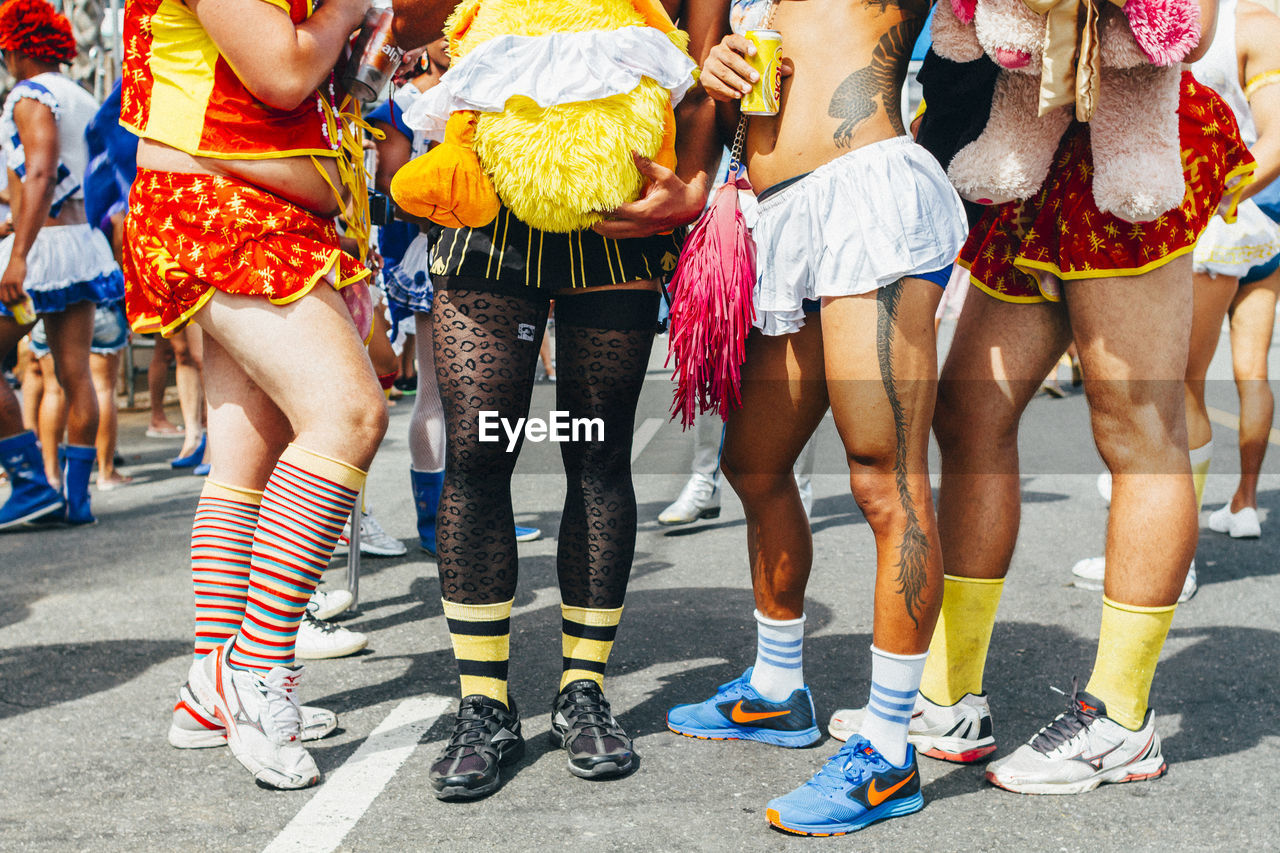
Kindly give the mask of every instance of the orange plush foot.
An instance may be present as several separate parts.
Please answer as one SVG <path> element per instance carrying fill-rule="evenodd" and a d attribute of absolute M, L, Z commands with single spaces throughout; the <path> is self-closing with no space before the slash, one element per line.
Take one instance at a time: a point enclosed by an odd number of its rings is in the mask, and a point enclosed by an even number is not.
<path fill-rule="evenodd" d="M 476 112 L 462 111 L 453 114 L 448 121 L 444 143 L 408 163 L 397 172 L 391 183 L 392 196 L 401 208 L 412 215 L 426 218 L 447 227 L 480 227 L 493 221 L 500 208 L 500 201 L 472 146 L 477 116 Z"/>

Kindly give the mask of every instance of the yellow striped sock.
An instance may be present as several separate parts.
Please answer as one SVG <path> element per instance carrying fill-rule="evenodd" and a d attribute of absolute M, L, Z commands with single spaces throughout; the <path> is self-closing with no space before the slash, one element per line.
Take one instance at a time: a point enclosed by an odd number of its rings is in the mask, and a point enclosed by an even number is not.
<path fill-rule="evenodd" d="M 1118 603 L 1104 596 L 1102 619 L 1095 665 L 1086 690 L 1105 703 L 1107 715 L 1121 725 L 1132 730 L 1140 729 L 1147 713 L 1149 692 L 1160 653 L 1171 624 L 1176 604 L 1152 607 Z"/>
<path fill-rule="evenodd" d="M 1202 507 L 1205 488 L 1212 458 L 1213 442 L 1209 441 L 1205 445 L 1190 450 L 1190 457 L 1196 498 L 1197 514 Z"/>
<path fill-rule="evenodd" d="M 562 638 L 563 670 L 560 685 L 561 691 L 571 682 L 579 680 L 591 680 L 603 688 L 603 678 L 623 608 L 601 609 L 574 607 L 562 604 Z"/>
<path fill-rule="evenodd" d="M 945 575 L 943 602 L 932 638 L 920 690 L 925 697 L 938 704 L 953 705 L 967 693 L 981 694 L 983 677 L 989 644 L 1004 580 L 972 578 Z"/>
<path fill-rule="evenodd" d="M 509 707 L 507 691 L 510 627 L 510 618 L 513 600 L 493 604 L 473 605 L 456 603 L 444 600 L 443 606 L 459 671 L 462 696 L 481 695 L 491 698 Z"/>

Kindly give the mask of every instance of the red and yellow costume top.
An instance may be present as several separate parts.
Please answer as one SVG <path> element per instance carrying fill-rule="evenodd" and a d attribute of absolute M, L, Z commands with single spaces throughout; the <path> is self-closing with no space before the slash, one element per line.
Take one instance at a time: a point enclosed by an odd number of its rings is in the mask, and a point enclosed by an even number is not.
<path fill-rule="evenodd" d="M 275 305 L 291 303 L 323 284 L 341 291 L 363 336 L 371 316 L 365 280 L 370 272 L 358 259 L 342 251 L 334 223 L 249 183 L 224 176 L 163 172 L 141 168 L 130 192 L 124 259 L 127 313 L 133 330 L 170 336 L 191 320 L 216 292 L 264 298 Z M 340 174 L 350 153 L 359 154 L 359 140 L 342 149 L 338 110 L 318 91 L 293 110 L 278 110 L 259 101 L 240 80 L 192 12 L 179 0 L 129 0 L 126 12 L 121 124 L 136 134 L 200 157 L 244 160 L 306 156 L 338 158 Z M 288 12 L 295 24 L 305 21 L 314 9 L 314 0 L 263 0 Z"/>
<path fill-rule="evenodd" d="M 141 137 L 161 142 L 193 155 L 214 158 L 259 159 L 307 155 L 337 157 L 340 146 L 326 118 L 326 105 L 332 105 L 333 93 L 318 91 L 293 110 L 280 110 L 265 105 L 252 95 L 224 58 L 191 9 L 179 0 L 129 0 L 125 21 L 121 124 Z M 295 25 L 304 21 L 314 12 L 314 0 L 262 0 L 287 12 Z"/>

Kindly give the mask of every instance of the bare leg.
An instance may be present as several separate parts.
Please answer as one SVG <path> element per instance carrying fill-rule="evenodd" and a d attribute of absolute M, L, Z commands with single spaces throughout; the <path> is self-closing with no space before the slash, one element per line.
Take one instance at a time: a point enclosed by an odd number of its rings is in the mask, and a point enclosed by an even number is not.
<path fill-rule="evenodd" d="M 1002 578 L 1007 575 L 1020 525 L 1020 495 L 1018 431 L 1021 416 L 1051 365 L 1055 364 L 1071 338 L 1062 306 L 1049 303 L 1025 305 L 1002 302 L 975 288 L 966 301 L 941 376 L 933 423 L 941 451 L 941 472 L 938 515 L 944 565 L 949 575 L 971 578 Z"/>
<path fill-rule="evenodd" d="M 57 379 L 52 355 L 38 359 L 43 390 L 38 412 L 36 433 L 39 439 L 47 478 L 54 489 L 59 488 L 62 482 L 62 473 L 59 461 L 59 448 L 65 436 L 68 416 L 66 396 Z"/>
<path fill-rule="evenodd" d="M 747 540 L 756 607 L 765 617 L 778 620 L 798 619 L 804 612 L 804 595 L 812 563 L 812 537 L 792 469 L 803 447 L 820 422 L 828 407 L 826 384 L 822 381 L 823 359 L 822 321 L 818 315 L 810 315 L 801 331 L 785 336 L 770 337 L 753 330 L 749 339 L 742 383 L 743 406 L 731 414 L 726 427 L 722 463 L 723 474 L 743 502 L 747 525 Z"/>
<path fill-rule="evenodd" d="M 260 388 L 284 414 L 293 429 L 295 443 L 316 454 L 327 456 L 366 471 L 385 431 L 388 413 L 371 365 L 340 295 L 329 287 L 320 287 L 291 304 L 264 309 L 263 300 L 218 292 L 195 317 L 203 332 L 219 345 L 243 370 L 244 375 Z M 237 453 L 235 445 L 225 446 L 216 434 L 212 441 L 215 471 L 224 455 Z"/>
<path fill-rule="evenodd" d="M 877 570 L 873 643 L 876 648 L 893 654 L 916 655 L 927 651 L 942 595 L 942 561 L 927 464 L 929 430 L 937 389 L 937 357 L 932 322 L 942 291 L 934 284 L 910 277 L 865 295 L 825 299 L 822 312 L 827 386 L 833 415 L 847 454 L 852 493 L 872 529 L 876 542 Z"/>
<path fill-rule="evenodd" d="M 147 374 L 150 403 L 150 428 L 168 432 L 175 428 L 168 418 L 164 408 L 164 395 L 167 382 L 168 366 L 173 356 L 173 345 L 169 339 L 158 336 L 154 340 L 155 345 Z"/>
<path fill-rule="evenodd" d="M 7 382 L 0 382 L 0 439 L 7 438 L 16 435 L 24 430 L 23 413 L 17 396 Z M 10 317 L 0 317 L 0 356 L 6 355 L 16 348 L 20 340 L 30 331 L 30 326 L 20 326 Z"/>
<path fill-rule="evenodd" d="M 188 326 L 170 338 L 174 353 L 177 390 L 185 428 L 183 444 L 178 456 L 188 456 L 196 450 L 203 432 L 203 395 L 202 368 L 199 345 L 192 346 L 192 336 L 199 334 L 199 330 Z"/>
<path fill-rule="evenodd" d="M 1277 297 L 1280 292 L 1280 271 L 1262 280 L 1243 286 L 1237 293 L 1230 309 L 1230 319 L 1233 371 L 1240 402 L 1239 440 L 1241 463 L 1240 481 L 1231 501 L 1231 512 L 1237 512 L 1246 507 L 1256 507 L 1258 482 L 1270 435 L 1274 411 L 1274 399 L 1269 383 L 1267 360 L 1274 326 Z"/>
<path fill-rule="evenodd" d="M 98 464 L 98 487 L 130 483 L 132 479 L 121 475 L 116 471 L 114 462 L 118 433 L 118 415 L 115 390 L 119 374 L 120 352 L 108 354 L 90 354 L 90 369 L 99 404 L 99 425 L 96 444 Z"/>
<path fill-rule="evenodd" d="M 68 403 L 67 438 L 69 444 L 90 447 L 95 445 L 99 413 L 97 399 L 89 368 L 89 357 L 94 325 L 95 305 L 87 301 L 69 306 L 65 311 L 43 315 L 49 346 L 53 356 L 58 381 L 66 394 Z"/>
<path fill-rule="evenodd" d="M 1142 606 L 1164 606 L 1177 601 L 1194 551 L 1198 528 L 1188 452 L 1186 408 L 1180 404 L 1179 392 L 1187 371 L 1186 345 L 1192 325 L 1190 258 L 1185 256 L 1140 277 L 1073 281 L 1066 290 L 1070 320 L 1082 362 L 1095 442 L 1114 478 L 1106 547 L 1105 595 L 1113 601 Z"/>
<path fill-rule="evenodd" d="M 38 414 L 43 392 L 43 378 L 39 363 L 32 353 L 25 340 L 19 342 L 15 375 L 21 378 L 21 404 L 23 428 L 33 431 L 38 430 Z"/>
<path fill-rule="evenodd" d="M 1185 382 L 1185 403 L 1189 448 L 1201 448 L 1213 438 L 1205 400 L 1205 381 L 1208 369 L 1217 348 L 1223 320 L 1238 288 L 1238 279 L 1224 276 L 1213 277 L 1198 272 L 1194 276 L 1193 301 L 1193 317 L 1191 322 L 1190 343 Z"/>
<path fill-rule="evenodd" d="M 263 489 L 279 457 L 293 437 L 293 429 L 281 411 L 211 335 L 205 345 L 204 381 L 208 404 L 208 429 L 216 441 L 210 442 L 211 477 L 222 484 L 258 491 Z"/>

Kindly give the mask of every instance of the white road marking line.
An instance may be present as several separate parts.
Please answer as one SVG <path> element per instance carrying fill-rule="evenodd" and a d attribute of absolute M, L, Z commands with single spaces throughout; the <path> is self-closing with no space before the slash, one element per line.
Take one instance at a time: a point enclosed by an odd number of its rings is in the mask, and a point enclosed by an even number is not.
<path fill-rule="evenodd" d="M 647 418 L 634 433 L 632 450 L 630 459 L 633 464 L 662 426 L 662 418 Z"/>
<path fill-rule="evenodd" d="M 347 761 L 329 775 L 315 794 L 266 848 L 263 853 L 327 853 L 337 848 L 417 746 L 422 735 L 453 702 L 449 698 L 437 696 L 407 698 L 394 708 Z"/>

